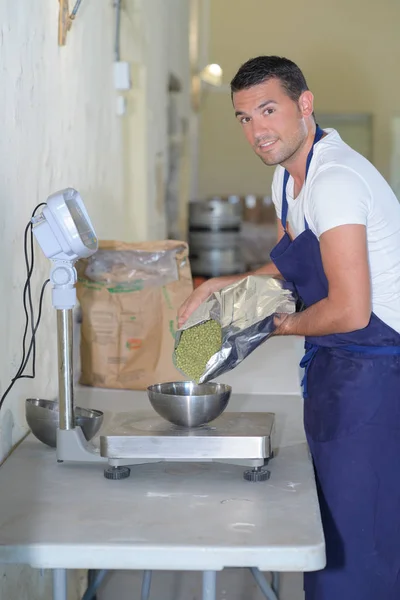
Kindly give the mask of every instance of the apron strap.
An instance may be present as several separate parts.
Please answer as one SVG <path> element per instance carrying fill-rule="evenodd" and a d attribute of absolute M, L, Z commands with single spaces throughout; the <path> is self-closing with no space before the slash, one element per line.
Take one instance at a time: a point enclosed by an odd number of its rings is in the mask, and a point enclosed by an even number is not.
<path fill-rule="evenodd" d="M 288 213 L 288 204 L 287 200 L 286 189 L 288 181 L 290 174 L 285 168 L 283 183 L 282 196 L 282 203 L 281 220 L 283 228 L 286 232 L 287 217 Z M 306 165 L 306 169 L 305 180 L 306 181 L 309 169 L 313 155 L 314 149 L 315 144 L 319 142 L 325 132 L 317 125 L 314 139 L 312 147 L 307 157 Z M 309 229 L 308 224 L 304 216 L 305 229 Z"/>
<path fill-rule="evenodd" d="M 304 373 L 303 377 L 301 381 L 301 385 L 303 392 L 303 397 L 305 400 L 308 396 L 307 384 L 308 370 L 314 357 L 318 350 L 319 350 L 320 346 L 306 342 L 305 343 L 305 354 L 300 363 L 300 368 L 304 368 Z"/>
<path fill-rule="evenodd" d="M 309 169 L 313 155 L 314 149 L 315 144 L 319 142 L 321 139 L 324 133 L 324 131 L 317 125 L 314 139 L 312 147 L 307 157 L 306 165 L 306 169 L 305 180 L 306 182 Z"/>
<path fill-rule="evenodd" d="M 287 219 L 288 209 L 288 204 L 286 194 L 286 188 L 289 177 L 289 172 L 285 169 L 283 182 L 282 203 L 281 220 L 283 228 L 286 232 Z"/>

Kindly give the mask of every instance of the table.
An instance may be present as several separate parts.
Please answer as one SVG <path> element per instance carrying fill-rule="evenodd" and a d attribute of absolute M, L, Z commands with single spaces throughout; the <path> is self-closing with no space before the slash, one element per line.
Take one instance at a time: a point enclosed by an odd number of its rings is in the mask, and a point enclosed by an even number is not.
<path fill-rule="evenodd" d="M 226 567 L 256 567 L 263 571 L 317 571 L 325 566 L 325 549 L 312 465 L 301 425 L 301 399 L 295 396 L 251 395 L 232 395 L 229 410 L 263 410 L 276 413 L 276 455 L 269 464 L 271 480 L 261 483 L 250 483 L 243 480 L 243 467 L 216 463 L 153 463 L 133 467 L 130 478 L 122 481 L 109 481 L 104 478 L 102 464 L 57 464 L 54 450 L 43 445 L 30 435 L 20 444 L 0 469 L 0 561 L 4 563 L 23 563 L 33 567 L 54 569 L 54 599 L 66 599 L 66 569 L 199 570 L 205 572 L 205 588 L 211 585 L 211 592 L 203 598 L 211 598 L 216 572 Z M 145 393 L 82 389 L 77 396 L 77 404 L 117 412 L 148 409 Z M 107 412 L 104 428 L 113 415 Z"/>

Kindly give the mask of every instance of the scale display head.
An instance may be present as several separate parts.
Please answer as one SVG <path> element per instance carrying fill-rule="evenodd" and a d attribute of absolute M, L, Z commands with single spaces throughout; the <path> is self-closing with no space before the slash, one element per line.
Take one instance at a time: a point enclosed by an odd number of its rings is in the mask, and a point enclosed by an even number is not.
<path fill-rule="evenodd" d="M 87 258 L 96 252 L 98 248 L 98 241 L 95 231 L 80 195 L 74 188 L 68 188 L 50 195 L 40 214 L 32 218 L 33 231 L 34 235 L 46 257 L 55 260 L 60 260 L 73 263 L 82 258 Z"/>

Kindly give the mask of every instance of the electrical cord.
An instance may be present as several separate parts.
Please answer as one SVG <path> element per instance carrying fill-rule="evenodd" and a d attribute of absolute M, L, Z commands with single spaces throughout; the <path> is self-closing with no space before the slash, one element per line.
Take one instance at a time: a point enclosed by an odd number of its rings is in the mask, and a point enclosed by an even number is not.
<path fill-rule="evenodd" d="M 73 20 L 75 18 L 79 8 L 82 1 L 83 0 L 76 0 L 74 7 L 71 13 L 69 18 Z"/>
<path fill-rule="evenodd" d="M 35 373 L 29 375 L 23 374 L 35 343 L 35 336 L 40 322 L 42 310 L 43 297 L 45 289 L 50 280 L 49 279 L 44 282 L 42 287 L 40 296 L 39 305 L 39 309 L 38 318 L 32 332 L 32 336 L 28 351 L 24 360 L 22 361 L 17 373 L 11 381 L 9 386 L 2 396 L 0 400 L 0 411 L 1 409 L 6 397 L 12 388 L 15 383 L 18 379 L 27 378 L 31 379 L 35 378 Z M 34 372 L 34 365 L 33 370 Z"/>
<path fill-rule="evenodd" d="M 36 353 L 36 341 L 33 334 L 34 326 L 34 316 L 30 281 L 32 276 L 34 265 L 34 251 L 32 225 L 31 220 L 25 229 L 24 240 L 24 252 L 27 275 L 27 279 L 24 286 L 23 297 L 23 302 L 26 321 L 23 339 L 23 356 L 21 364 L 22 368 L 18 371 L 17 375 L 19 375 L 24 369 L 26 351 L 25 347 L 26 339 L 29 323 L 29 318 L 26 306 L 26 296 L 28 292 L 28 299 L 31 322 L 31 334 L 34 340 L 33 346 L 32 367 L 32 376 L 35 377 Z M 32 214 L 32 218 L 35 216 L 36 212 L 41 206 L 45 205 L 45 203 L 41 203 L 36 206 Z M 28 234 L 30 231 L 30 260 L 28 253 Z"/>
<path fill-rule="evenodd" d="M 25 360 L 26 352 L 25 346 L 29 323 L 29 317 L 26 305 L 26 297 L 28 293 L 28 300 L 31 322 L 31 334 L 33 334 L 34 322 L 34 318 L 30 280 L 32 275 L 34 263 L 33 242 L 33 237 L 31 234 L 31 263 L 29 263 L 28 250 L 28 234 L 31 229 L 31 223 L 29 223 L 25 229 L 24 240 L 24 248 L 25 262 L 27 274 L 27 279 L 24 286 L 23 295 L 23 301 L 25 316 L 26 317 L 25 328 L 23 338 L 23 356 L 21 365 L 23 365 Z M 33 365 L 35 364 L 36 350 L 36 345 L 34 342 L 33 349 Z"/>
<path fill-rule="evenodd" d="M 29 222 L 25 230 L 24 241 L 24 251 L 27 274 L 27 280 L 24 289 L 24 294 L 23 299 L 26 318 L 26 325 L 23 342 L 23 355 L 25 355 L 25 344 L 28 325 L 28 317 L 26 307 L 26 291 L 28 291 L 28 298 L 31 321 L 31 331 L 34 341 L 33 345 L 32 366 L 32 376 L 35 377 L 36 355 L 36 340 L 33 332 L 34 326 L 34 317 L 30 281 L 32 276 L 34 265 L 34 248 L 33 239 L 32 222 Z M 28 247 L 27 239 L 29 230 L 30 232 L 30 239 L 31 261 L 29 264 Z M 41 203 L 36 206 L 32 214 L 32 219 L 35 215 L 37 210 L 42 206 L 46 205 L 46 203 Z"/>
<path fill-rule="evenodd" d="M 34 250 L 32 226 L 31 220 L 25 228 L 24 239 L 24 253 L 27 278 L 24 285 L 23 294 L 23 304 L 25 315 L 25 324 L 22 345 L 22 356 L 21 363 L 9 386 L 0 399 L 0 411 L 6 397 L 17 380 L 23 378 L 35 378 L 36 370 L 36 333 L 40 323 L 41 318 L 44 293 L 46 287 L 50 280 L 49 279 L 44 282 L 40 293 L 38 317 L 35 324 L 35 319 L 32 300 L 31 279 L 34 266 Z M 32 353 L 32 375 L 24 374 L 26 366 Z M 31 338 L 28 349 L 26 349 L 26 340 L 30 324 Z M 41 203 L 33 210 L 32 217 L 34 217 L 38 209 L 47 203 Z M 28 238 L 30 232 L 30 256 L 28 252 Z"/>

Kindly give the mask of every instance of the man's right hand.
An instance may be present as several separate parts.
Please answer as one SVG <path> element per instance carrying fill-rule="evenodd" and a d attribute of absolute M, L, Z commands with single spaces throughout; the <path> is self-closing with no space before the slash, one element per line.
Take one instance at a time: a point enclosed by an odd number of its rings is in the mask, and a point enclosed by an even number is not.
<path fill-rule="evenodd" d="M 178 311 L 178 328 L 180 328 L 192 314 L 212 293 L 216 292 L 233 283 L 246 277 L 246 274 L 240 274 L 242 275 L 224 276 L 211 278 L 203 283 L 197 288 L 196 288 L 182 305 Z"/>
<path fill-rule="evenodd" d="M 204 282 L 200 286 L 195 289 L 178 310 L 178 329 L 182 326 L 194 311 L 215 291 L 224 287 L 224 282 L 218 289 L 217 278 L 215 278 Z"/>
<path fill-rule="evenodd" d="M 178 328 L 180 328 L 197 308 L 213 293 L 220 290 L 224 287 L 243 279 L 250 275 L 268 275 L 278 277 L 282 277 L 278 270 L 273 263 L 269 263 L 255 271 L 237 275 L 217 277 L 207 280 L 197 288 L 191 294 L 178 310 Z"/>

